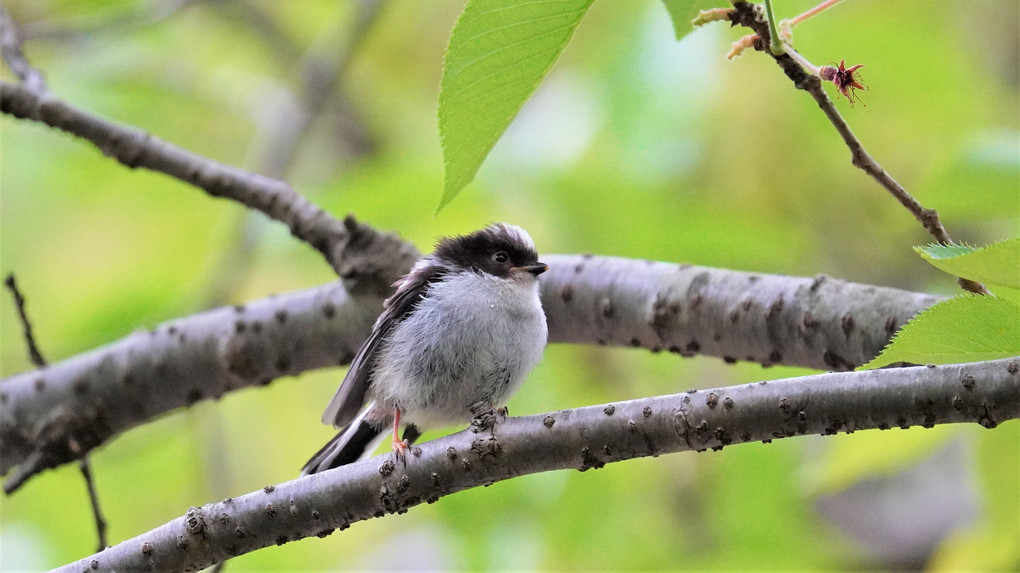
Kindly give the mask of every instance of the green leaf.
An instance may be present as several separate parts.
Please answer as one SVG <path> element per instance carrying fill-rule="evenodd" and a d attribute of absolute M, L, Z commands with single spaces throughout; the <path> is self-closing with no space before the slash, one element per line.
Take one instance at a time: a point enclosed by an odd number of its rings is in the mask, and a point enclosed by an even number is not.
<path fill-rule="evenodd" d="M 993 296 L 963 295 L 939 303 L 918 314 L 903 327 L 880 355 L 859 369 L 871 369 L 898 362 L 918 364 L 947 364 L 997 359 L 1020 355 L 1020 306 L 1006 299 Z"/>
<path fill-rule="evenodd" d="M 934 243 L 928 245 L 919 247 L 914 247 L 915 251 L 922 255 L 926 260 L 933 259 L 947 259 L 975 252 L 979 248 L 964 244 L 951 244 L 945 245 Z"/>
<path fill-rule="evenodd" d="M 537 1 L 533 0 L 469 0 L 452 32 L 445 59 L 439 98 L 439 127 L 446 170 L 444 193 L 437 211 L 447 204 L 472 180 L 484 159 L 528 98 L 546 75 L 571 38 L 576 27 L 590 6 L 592 0 Z"/>
<path fill-rule="evenodd" d="M 930 245 L 914 248 L 928 262 L 947 273 L 989 284 L 1020 288 L 1020 236 L 981 248 L 955 244 L 947 245 L 930 244 Z"/>
<path fill-rule="evenodd" d="M 663 3 L 671 19 L 676 39 L 680 40 L 695 29 L 692 21 L 699 16 L 700 11 L 718 7 L 728 4 L 725 0 L 662 0 Z"/>
<path fill-rule="evenodd" d="M 1007 299 L 1020 306 L 1020 289 L 1002 286 L 994 286 L 994 292 L 995 296 Z"/>

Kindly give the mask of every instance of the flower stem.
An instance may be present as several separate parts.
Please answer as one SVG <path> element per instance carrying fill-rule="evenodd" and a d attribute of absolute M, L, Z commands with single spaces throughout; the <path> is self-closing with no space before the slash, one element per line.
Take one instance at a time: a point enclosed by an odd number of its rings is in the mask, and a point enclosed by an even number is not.
<path fill-rule="evenodd" d="M 785 53 L 804 68 L 810 73 L 816 76 L 820 76 L 820 69 L 807 60 L 804 56 L 800 55 L 797 51 L 787 46 Z"/>
<path fill-rule="evenodd" d="M 829 8 L 842 1 L 843 0 L 826 0 L 817 6 L 787 21 L 791 27 Z"/>
<path fill-rule="evenodd" d="M 786 52 L 785 47 L 780 37 L 770 0 L 764 0 L 765 8 L 769 27 L 770 39 L 769 49 L 773 55 L 780 55 Z"/>

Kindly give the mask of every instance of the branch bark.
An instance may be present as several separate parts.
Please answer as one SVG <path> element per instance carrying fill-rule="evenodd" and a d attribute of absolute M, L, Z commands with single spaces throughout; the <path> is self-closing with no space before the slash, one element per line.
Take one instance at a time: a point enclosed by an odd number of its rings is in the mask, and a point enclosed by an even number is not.
<path fill-rule="evenodd" d="M 373 292 L 351 295 L 336 282 L 320 287 L 255 301 L 241 307 L 225 307 L 164 324 L 45 368 L 14 375 L 0 382 L 0 474 L 18 467 L 3 486 L 8 494 L 40 471 L 77 459 L 68 444 L 77 443 L 82 453 L 101 445 L 119 433 L 169 411 L 243 387 L 266 384 L 277 377 L 350 362 L 381 309 L 382 295 Z M 719 357 L 835 370 L 851 369 L 877 355 L 898 327 L 915 314 L 941 299 L 935 296 L 842 281 L 822 276 L 811 279 L 585 255 L 542 256 L 552 269 L 540 277 L 551 342 L 644 347 L 653 351 L 666 349 L 688 356 L 700 353 Z"/>
<path fill-rule="evenodd" d="M 8 275 L 5 284 L 11 293 L 23 328 L 23 333 L 32 363 L 40 368 L 45 368 L 48 364 L 38 347 L 36 342 L 26 308 L 25 300 L 17 285 L 14 273 Z M 103 550 L 106 546 L 106 531 L 107 525 L 103 516 L 89 461 L 87 454 L 82 454 L 79 460 L 79 467 L 86 485 L 97 531 L 98 543 L 98 551 Z M 72 442 L 69 446 L 73 453 L 78 451 L 77 444 Z"/>
<path fill-rule="evenodd" d="M 543 306 L 548 318 L 550 342 L 557 342 L 642 347 L 653 351 L 666 350 L 687 356 L 702 354 L 720 357 L 729 362 L 745 360 L 767 365 L 779 364 L 829 370 L 850 370 L 879 354 L 898 327 L 918 312 L 942 299 L 936 296 L 843 281 L 822 275 L 812 278 L 762 274 L 688 265 L 586 255 L 542 256 L 552 269 L 541 277 Z"/>
<path fill-rule="evenodd" d="M 268 383 L 277 377 L 296 374 L 309 369 L 348 363 L 368 333 L 381 307 L 381 296 L 351 296 L 336 281 L 322 287 L 258 301 L 242 306 L 220 308 L 159 326 L 148 332 L 137 332 L 117 342 L 39 370 L 19 374 L 0 382 L 0 472 L 6 474 L 14 465 L 19 467 L 4 485 L 8 494 L 37 472 L 71 461 L 117 434 L 175 408 L 218 397 L 231 389 Z M 78 443 L 79 452 L 72 452 L 71 443 Z"/>
<path fill-rule="evenodd" d="M 0 111 L 21 119 L 37 121 L 90 141 L 104 153 L 130 168 L 144 168 L 163 173 L 205 190 L 211 196 L 231 199 L 287 225 L 293 235 L 319 251 L 350 288 L 357 281 L 368 282 L 367 287 L 383 293 L 400 274 L 396 269 L 409 267 L 417 255 L 408 244 L 382 236 L 370 237 L 375 231 L 367 227 L 358 227 L 351 216 L 342 221 L 325 212 L 299 194 L 285 182 L 245 171 L 204 157 L 155 137 L 138 128 L 116 123 L 85 112 L 47 93 L 36 92 L 23 85 L 0 80 Z M 375 252 L 371 262 L 363 258 L 352 262 L 350 246 L 362 246 L 366 239 L 393 255 L 381 257 Z"/>
<path fill-rule="evenodd" d="M 68 572 L 96 570 L 197 570 L 237 555 L 315 535 L 323 537 L 359 521 L 396 513 L 455 492 L 527 474 L 560 469 L 594 470 L 612 462 L 681 451 L 718 449 L 735 444 L 796 436 L 953 423 L 977 423 L 987 428 L 1020 417 L 1020 358 L 977 363 L 825 374 L 628 401 L 505 420 L 492 431 L 464 431 L 414 447 L 405 464 L 397 463 L 387 454 L 190 510 L 181 518 L 57 570 Z"/>

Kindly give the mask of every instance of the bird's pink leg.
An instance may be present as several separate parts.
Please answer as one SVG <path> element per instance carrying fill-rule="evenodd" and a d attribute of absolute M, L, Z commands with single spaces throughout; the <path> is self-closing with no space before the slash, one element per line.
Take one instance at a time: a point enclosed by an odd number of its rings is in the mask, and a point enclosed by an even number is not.
<path fill-rule="evenodd" d="M 394 410 L 393 434 L 391 443 L 393 451 L 397 454 L 397 456 L 402 458 L 405 452 L 408 450 L 409 446 L 408 442 L 399 438 L 399 428 L 401 416 L 401 411 L 399 407 L 395 407 Z"/>

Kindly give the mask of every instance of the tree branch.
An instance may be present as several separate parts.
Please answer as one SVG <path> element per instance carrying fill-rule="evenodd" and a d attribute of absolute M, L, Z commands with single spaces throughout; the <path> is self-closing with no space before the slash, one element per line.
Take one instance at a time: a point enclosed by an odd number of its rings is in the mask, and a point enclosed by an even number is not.
<path fill-rule="evenodd" d="M 768 22 L 758 5 L 745 2 L 735 2 L 731 18 L 732 22 L 749 28 L 757 34 L 759 41 L 755 43 L 755 48 L 771 56 L 797 88 L 809 93 L 837 131 L 850 151 L 853 165 L 867 173 L 905 207 L 940 244 L 948 244 L 953 241 L 941 222 L 938 212 L 934 209 L 926 208 L 917 200 L 870 156 L 826 94 L 818 77 L 807 72 L 796 60 L 785 53 L 772 53 L 768 48 L 771 36 Z M 965 290 L 979 294 L 989 294 L 981 283 L 960 277 L 958 282 Z"/>
<path fill-rule="evenodd" d="M 168 411 L 207 398 L 217 398 L 230 389 L 268 383 L 277 377 L 296 374 L 310 369 L 348 363 L 368 333 L 381 307 L 381 296 L 351 296 L 336 281 L 322 287 L 257 301 L 244 306 L 221 308 L 162 325 L 149 332 L 137 332 L 117 342 L 39 370 L 16 375 L 0 382 L 0 473 L 6 474 L 13 466 L 20 466 L 4 485 L 8 494 L 37 472 L 77 459 L 69 444 L 76 442 L 82 452 L 90 451 L 114 435 Z"/>
<path fill-rule="evenodd" d="M 188 509 L 186 516 L 57 570 L 68 572 L 95 570 L 197 570 L 234 556 L 315 535 L 323 537 L 359 521 L 396 513 L 455 492 L 527 474 L 560 469 L 590 470 L 615 461 L 682 451 L 718 449 L 735 444 L 797 436 L 954 423 L 977 423 L 988 428 L 1020 416 L 1020 361 L 1016 358 L 977 363 L 825 374 L 628 401 L 505 420 L 490 433 L 467 430 L 414 447 L 405 464 L 395 463 L 389 454 L 287 482 L 239 497 Z"/>
<path fill-rule="evenodd" d="M 18 287 L 14 274 L 10 273 L 5 280 L 5 285 L 11 293 L 19 317 L 22 325 L 23 334 L 32 363 L 39 368 L 46 366 L 46 361 L 36 343 L 31 323 L 28 317 L 25 305 L 25 300 Z"/>
<path fill-rule="evenodd" d="M 90 462 L 87 454 L 84 454 L 79 460 L 79 469 L 84 479 L 92 511 L 97 534 L 98 551 L 102 551 L 107 545 L 107 523 L 102 512 L 97 490 L 95 485 Z"/>
<path fill-rule="evenodd" d="M 371 293 L 353 297 L 333 282 L 324 286 L 252 302 L 242 307 L 221 308 L 167 323 L 43 369 L 17 374 L 0 382 L 0 474 L 18 467 L 3 486 L 9 494 L 37 472 L 76 459 L 67 446 L 72 440 L 87 452 L 116 435 L 168 411 L 241 388 L 314 369 L 349 363 L 381 309 L 382 297 Z M 542 256 L 552 269 L 541 277 L 543 304 L 548 317 L 551 342 L 639 346 L 653 350 L 667 349 L 684 355 L 707 354 L 733 361 L 740 359 L 835 370 L 849 369 L 875 357 L 898 327 L 915 314 L 941 299 L 934 296 L 842 281 L 822 276 L 813 279 L 770 275 L 606 257 L 571 255 Z"/>
<path fill-rule="evenodd" d="M 23 83 L 25 88 L 35 93 L 44 94 L 48 92 L 44 75 L 29 63 L 23 52 L 23 41 L 20 28 L 2 5 L 0 5 L 0 53 L 10 69 Z"/>
<path fill-rule="evenodd" d="M 767 365 L 779 364 L 829 370 L 848 370 L 866 362 L 882 350 L 897 328 L 918 312 L 942 299 L 936 296 L 843 281 L 822 275 L 812 278 L 762 274 L 688 265 L 586 255 L 554 255 L 542 257 L 552 268 L 541 277 L 542 301 L 548 318 L 550 342 L 557 342 L 642 347 L 653 351 L 666 350 L 687 356 L 702 354 L 720 357 L 729 362 L 745 360 Z"/>
<path fill-rule="evenodd" d="M 11 293 L 23 328 L 23 332 L 32 362 L 39 368 L 45 368 L 47 363 L 37 346 L 30 321 L 27 314 L 25 300 L 17 285 L 14 273 L 8 275 L 5 284 Z M 95 488 L 90 465 L 87 454 L 82 453 L 79 460 L 79 468 L 85 481 L 97 531 L 98 543 L 98 551 L 103 550 L 106 546 L 106 522 L 103 516 L 97 492 Z M 76 443 L 70 442 L 70 448 L 74 454 L 80 452 Z"/>
<path fill-rule="evenodd" d="M 380 235 L 368 227 L 356 229 L 363 236 L 355 237 L 355 223 L 352 218 L 342 221 L 325 212 L 296 192 L 286 183 L 216 162 L 164 141 L 134 127 L 118 124 L 87 113 L 48 94 L 39 94 L 21 85 L 0 80 L 0 111 L 22 119 L 31 119 L 62 130 L 92 142 L 105 154 L 131 168 L 141 167 L 166 174 L 205 190 L 211 196 L 231 199 L 287 225 L 293 235 L 321 252 L 350 288 L 361 288 L 357 282 L 368 282 L 364 287 L 382 293 L 412 263 L 417 254 L 406 244 Z M 366 240 L 393 256 L 372 252 L 372 264 L 365 266 L 368 260 L 363 258 L 352 264 L 350 246 L 364 246 Z"/>

